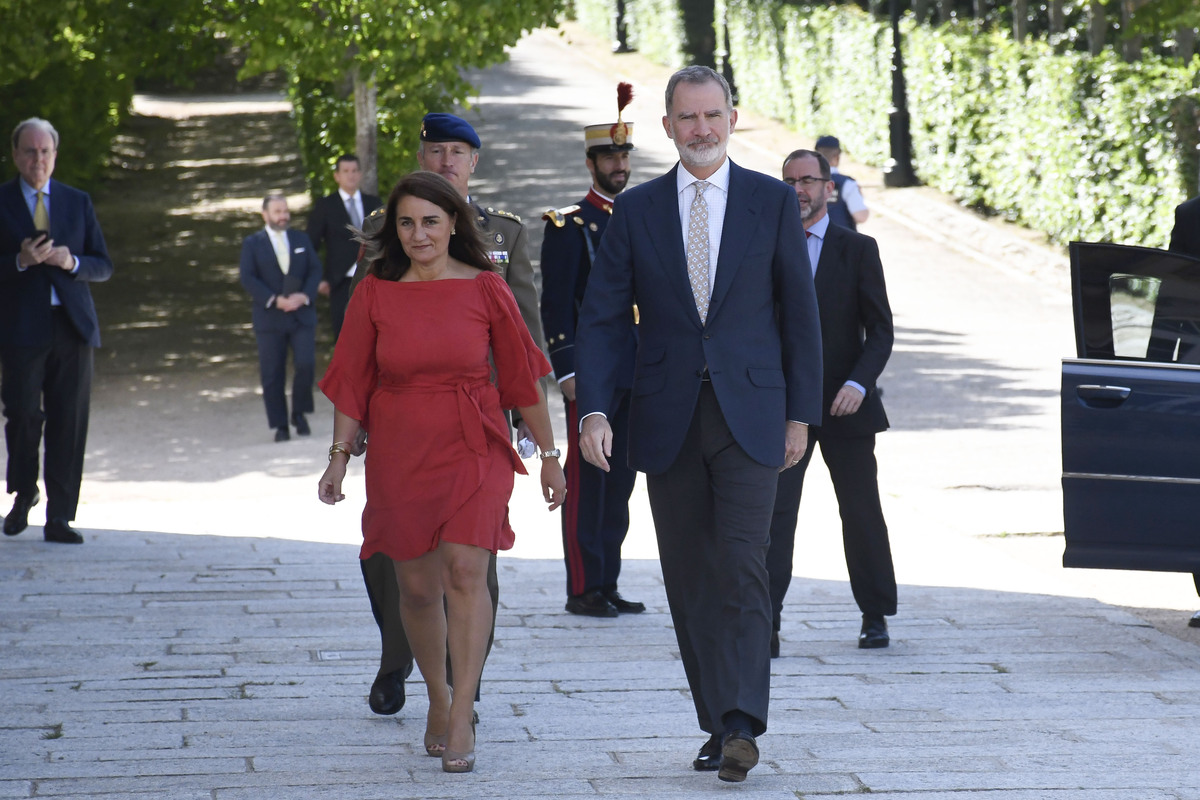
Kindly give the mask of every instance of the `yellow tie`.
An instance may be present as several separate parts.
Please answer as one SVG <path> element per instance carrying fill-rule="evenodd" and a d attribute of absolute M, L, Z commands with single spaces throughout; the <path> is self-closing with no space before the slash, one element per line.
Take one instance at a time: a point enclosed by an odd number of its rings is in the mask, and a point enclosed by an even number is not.
<path fill-rule="evenodd" d="M 50 226 L 49 217 L 45 203 L 45 192 L 39 190 L 36 194 L 36 202 L 33 216 L 35 228 L 38 230 L 48 231 Z"/>

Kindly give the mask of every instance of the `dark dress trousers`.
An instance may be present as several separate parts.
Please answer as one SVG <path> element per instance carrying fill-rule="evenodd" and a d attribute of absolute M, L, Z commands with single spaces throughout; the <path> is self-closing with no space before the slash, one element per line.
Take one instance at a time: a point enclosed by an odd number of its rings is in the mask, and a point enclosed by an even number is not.
<path fill-rule="evenodd" d="M 606 411 L 614 432 L 614 453 L 607 473 L 584 460 L 579 453 L 579 419 L 577 402 L 565 401 L 567 421 L 567 456 L 564 467 L 569 489 L 560 513 L 568 597 L 596 590 L 616 590 L 621 567 L 621 548 L 629 528 L 629 500 L 637 475 L 629 466 L 624 450 L 627 440 L 630 395 L 637 340 L 632 307 L 628 314 L 628 333 L 621 347 L 622 363 L 617 385 Z M 542 287 L 541 312 L 551 363 L 558 378 L 575 375 L 575 338 L 579 311 L 595 255 L 611 215 L 611 204 L 593 193 L 562 213 L 549 212 L 541 252 Z"/>
<path fill-rule="evenodd" d="M 56 245 L 65 245 L 80 263 L 74 275 L 50 265 L 35 265 L 19 271 L 16 263 L 22 240 L 32 237 L 36 228 L 17 178 L 0 186 L 0 394 L 4 406 L 7 453 L 7 492 L 34 492 L 38 476 L 38 455 L 44 427 L 47 519 L 73 520 L 77 509 L 87 436 L 94 349 L 100 345 L 99 323 L 88 283 L 107 280 L 114 270 L 89 195 L 52 179 L 49 197 L 50 235 Z M 56 308 L 51 307 L 51 286 L 62 304 Z"/>
<path fill-rule="evenodd" d="M 734 710 L 752 716 L 754 736 L 766 730 L 770 679 L 770 609 L 766 558 L 777 471 L 784 460 L 786 421 L 819 421 L 821 397 L 820 333 L 810 268 L 795 194 L 779 181 L 731 164 L 727 207 L 707 318 L 701 322 L 689 282 L 674 170 L 619 195 L 588 283 L 576 338 L 577 396 L 581 416 L 607 409 L 620 374 L 620 346 L 627 336 L 629 307 L 639 308 L 638 345 L 630 413 L 628 456 L 630 467 L 646 473 L 667 597 L 700 728 L 719 734 L 724 716 Z"/>
<path fill-rule="evenodd" d="M 874 447 L 876 434 L 888 428 L 888 422 L 876 383 L 890 356 L 894 338 L 892 317 L 876 240 L 831 223 L 827 228 L 814 281 L 820 315 L 824 373 L 823 414 L 819 428 L 810 428 L 809 446 L 800 464 L 779 475 L 768 558 L 774 630 L 779 631 L 782 606 L 791 579 L 794 539 L 805 472 L 817 443 L 830 472 L 843 524 L 844 549 L 853 593 L 861 612 L 890 615 L 896 613 L 897 591 L 887 529 L 880 503 Z M 835 397 L 848 380 L 865 387 L 866 394 L 856 414 L 835 417 L 829 413 Z"/>
<path fill-rule="evenodd" d="M 331 323 L 335 341 L 339 334 L 350 295 L 352 279 L 346 274 L 356 262 L 360 246 L 353 238 L 348 226 L 352 224 L 348 211 L 338 191 L 317 200 L 314 204 L 307 223 L 306 232 L 315 249 L 325 248 L 323 279 L 330 285 L 330 305 Z M 383 204 L 378 196 L 360 193 L 364 219 Z"/>
<path fill-rule="evenodd" d="M 317 317 L 314 305 L 310 303 L 293 312 L 284 312 L 271 303 L 272 297 L 300 292 L 314 300 L 321 277 L 321 266 L 310 240 L 304 232 L 293 230 L 286 231 L 289 248 L 289 270 L 284 275 L 268 235 L 264 228 L 247 237 L 242 246 L 240 262 L 240 280 L 252 297 L 252 322 L 256 337 L 263 394 L 269 426 L 276 429 L 287 427 L 290 419 L 285 395 L 287 351 L 291 349 L 293 361 L 292 415 L 312 413 L 314 407 L 312 390 L 315 374 L 315 332 Z"/>
<path fill-rule="evenodd" d="M 529 329 L 534 341 L 541 345 L 544 340 L 538 306 L 538 296 L 523 223 L 514 215 L 472 203 L 477 225 L 483 235 L 488 256 L 513 293 L 523 320 Z M 366 588 L 381 639 L 381 657 L 378 678 L 397 672 L 405 675 L 412 669 L 413 657 L 399 611 L 399 593 L 392 560 L 381 552 L 359 562 Z M 492 629 L 487 646 L 488 654 L 493 644 L 499 593 L 496 555 L 489 559 L 487 581 L 493 609 Z M 383 221 L 385 209 L 380 208 L 363 224 L 368 232 L 376 231 Z M 354 287 L 365 273 L 367 263 L 361 263 L 353 281 Z M 452 680 L 452 670 L 448 670 L 448 678 Z"/>

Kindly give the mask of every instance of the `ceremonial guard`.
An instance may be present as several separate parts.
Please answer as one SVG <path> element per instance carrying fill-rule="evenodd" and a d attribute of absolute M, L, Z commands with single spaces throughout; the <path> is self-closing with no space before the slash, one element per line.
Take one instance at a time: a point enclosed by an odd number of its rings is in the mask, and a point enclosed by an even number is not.
<path fill-rule="evenodd" d="M 622 598 L 617 587 L 621 564 L 620 550 L 629 527 L 628 503 L 637 473 L 628 466 L 626 454 L 630 397 L 637 343 L 634 310 L 630 308 L 628 332 L 621 355 L 621 376 L 607 412 L 614 432 L 611 471 L 605 472 L 582 459 L 578 445 L 579 421 L 575 398 L 575 336 L 577 320 L 595 255 L 612 213 L 613 199 L 626 187 L 630 174 L 630 152 L 634 149 L 631 124 L 621 121 L 621 112 L 632 98 L 632 87 L 624 82 L 618 86 L 618 122 L 585 127 L 586 166 L 593 180 L 589 192 L 578 204 L 547 212 L 541 259 L 543 282 L 541 313 L 551 362 L 566 404 L 568 453 L 565 468 L 569 486 L 561 517 L 567 589 L 566 611 L 573 614 L 597 617 L 616 617 L 620 613 L 641 613 L 645 605 Z"/>

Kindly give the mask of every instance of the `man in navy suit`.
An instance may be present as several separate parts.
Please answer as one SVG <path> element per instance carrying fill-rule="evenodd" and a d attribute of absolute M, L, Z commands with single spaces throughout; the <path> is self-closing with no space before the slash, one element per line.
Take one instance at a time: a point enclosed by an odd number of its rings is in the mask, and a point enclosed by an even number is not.
<path fill-rule="evenodd" d="M 605 416 L 618 381 L 620 345 L 628 334 L 628 310 L 637 303 L 639 343 L 632 389 L 627 461 L 646 475 L 666 592 L 683 663 L 701 729 L 710 735 L 692 766 L 699 770 L 718 769 L 721 780 L 741 782 L 760 757 L 755 738 L 766 730 L 770 682 L 770 608 L 766 556 L 778 471 L 799 462 L 806 449 L 807 423 L 821 420 L 821 348 L 816 303 L 795 195 L 778 180 L 740 168 L 726 157 L 726 146 L 737 119 L 726 80 L 708 67 L 688 67 L 674 74 L 667 85 L 664 127 L 681 160 L 672 171 L 619 195 L 588 284 L 576 339 L 577 399 L 582 420 L 580 440 L 584 458 L 606 471 L 613 452 L 612 430 Z"/>
<path fill-rule="evenodd" d="M 246 237 L 242 247 L 240 261 L 240 279 L 252 298 L 252 320 L 257 343 L 263 395 L 269 426 L 276 430 L 276 442 L 290 439 L 288 409 L 285 395 L 287 351 L 291 348 L 293 361 L 292 407 L 290 419 L 300 436 L 312 433 L 304 415 L 313 412 L 313 386 L 315 371 L 315 331 L 317 318 L 313 303 L 322 274 L 321 266 L 310 240 L 304 232 L 287 229 L 290 218 L 286 197 L 281 194 L 270 194 L 264 199 L 262 214 L 266 228 Z"/>
<path fill-rule="evenodd" d="M 68 524 L 76 517 L 87 437 L 94 348 L 100 345 L 98 320 L 88 283 L 107 280 L 114 270 L 89 195 L 52 179 L 59 138 L 51 123 L 35 117 L 18 124 L 12 135 L 13 159 L 20 177 L 0 186 L 0 390 L 6 418 L 7 493 L 17 493 L 11 513 L 4 519 L 4 534 L 17 535 L 27 527 L 29 509 L 38 502 L 38 457 L 44 424 L 47 509 L 44 539 L 54 543 L 83 543 L 83 538 Z"/>
<path fill-rule="evenodd" d="M 890 356 L 895 335 L 877 243 L 873 239 L 831 222 L 826 205 L 835 189 L 829 162 L 818 151 L 796 150 L 784 160 L 783 179 L 793 187 L 799 203 L 820 311 L 824 379 L 822 419 L 810 432 L 808 449 L 797 468 L 781 473 L 772 522 L 768 559 L 773 617 L 772 656 L 778 656 L 782 605 L 791 579 L 793 546 L 805 471 L 818 441 L 832 480 L 843 523 L 844 547 L 851 587 L 863 619 L 858 642 L 859 648 L 882 648 L 890 644 L 885 615 L 896 614 L 897 590 L 887 528 L 881 508 L 874 451 L 876 434 L 888 428 L 888 422 L 876 383 Z"/>
<path fill-rule="evenodd" d="M 630 177 L 630 152 L 634 149 L 631 123 L 619 122 L 585 127 L 586 166 L 592 177 L 592 186 L 580 203 L 545 213 L 546 224 L 541 253 L 542 287 L 541 310 L 549 356 L 566 403 L 568 453 L 565 467 L 569 490 L 560 515 L 567 577 L 567 613 L 603 618 L 645 611 L 645 604 L 624 598 L 618 591 L 622 546 L 629 528 L 629 501 L 637 476 L 621 452 L 617 452 L 607 473 L 583 460 L 579 451 L 576 395 L 575 338 L 579 311 L 597 249 L 611 216 L 614 198 L 623 191 Z M 614 445 L 620 449 L 625 445 L 637 337 L 633 309 L 628 310 L 628 332 L 621 346 L 620 375 L 606 414 L 614 431 Z"/>
<path fill-rule="evenodd" d="M 350 295 L 360 244 L 355 241 L 348 226 L 361 229 L 367 216 L 382 205 L 380 198 L 360 191 L 362 174 L 359 160 L 354 154 L 342 154 L 336 161 L 334 178 L 339 190 L 317 200 L 308 219 L 306 230 L 313 247 L 318 249 L 324 246 L 325 258 L 323 279 L 318 284 L 318 293 L 329 297 L 331 324 L 335 340 L 339 336 Z"/>

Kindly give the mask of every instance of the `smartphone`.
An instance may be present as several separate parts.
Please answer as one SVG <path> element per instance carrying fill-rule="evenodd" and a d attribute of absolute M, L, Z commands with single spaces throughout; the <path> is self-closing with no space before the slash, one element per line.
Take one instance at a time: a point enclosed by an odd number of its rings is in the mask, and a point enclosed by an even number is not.
<path fill-rule="evenodd" d="M 38 229 L 33 232 L 32 239 L 36 242 L 43 238 L 49 238 L 50 234 L 47 230 Z"/>

